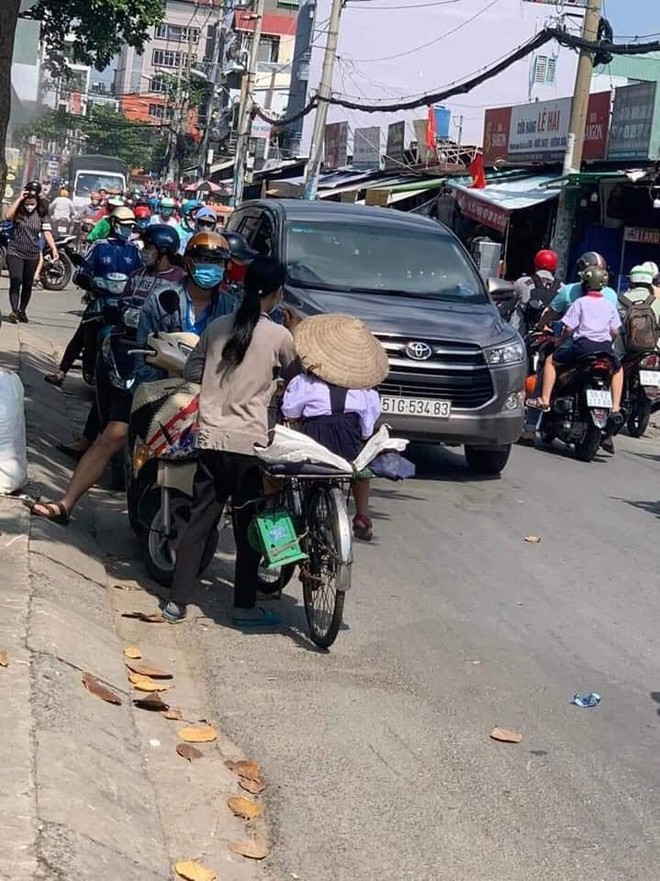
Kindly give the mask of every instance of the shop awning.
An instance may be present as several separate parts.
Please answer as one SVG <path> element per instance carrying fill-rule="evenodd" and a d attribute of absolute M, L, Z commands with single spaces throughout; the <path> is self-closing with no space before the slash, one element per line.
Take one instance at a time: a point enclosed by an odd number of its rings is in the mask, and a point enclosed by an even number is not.
<path fill-rule="evenodd" d="M 553 176 L 536 176 L 507 180 L 490 184 L 482 189 L 471 189 L 469 180 L 465 178 L 447 180 L 445 184 L 455 190 L 456 200 L 461 210 L 465 216 L 501 233 L 505 233 L 512 212 L 529 208 L 546 201 L 558 198 L 559 192 L 555 189 L 549 189 L 548 185 L 559 178 Z"/>

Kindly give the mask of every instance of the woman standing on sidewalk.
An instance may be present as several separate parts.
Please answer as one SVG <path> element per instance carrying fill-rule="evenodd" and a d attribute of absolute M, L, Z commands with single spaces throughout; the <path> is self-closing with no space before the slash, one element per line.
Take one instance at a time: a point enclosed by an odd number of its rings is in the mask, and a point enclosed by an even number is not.
<path fill-rule="evenodd" d="M 31 297 L 35 274 L 42 251 L 40 239 L 42 234 L 51 251 L 53 260 L 58 260 L 59 256 L 52 233 L 47 202 L 41 198 L 41 184 L 37 181 L 33 181 L 28 184 L 21 194 L 7 210 L 5 219 L 13 222 L 13 229 L 7 251 L 7 266 L 10 278 L 9 294 L 11 311 L 7 321 L 14 323 L 28 323 L 26 311 Z"/>

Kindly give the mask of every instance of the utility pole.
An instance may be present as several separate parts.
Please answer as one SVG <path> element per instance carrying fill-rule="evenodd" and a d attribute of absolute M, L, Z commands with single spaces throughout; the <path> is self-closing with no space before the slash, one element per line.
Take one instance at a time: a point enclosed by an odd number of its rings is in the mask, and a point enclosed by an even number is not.
<path fill-rule="evenodd" d="M 589 100 L 594 63 L 594 52 L 583 48 L 580 53 L 574 90 L 566 151 L 564 159 L 564 176 L 580 171 L 582 161 Z M 575 208 L 573 194 L 567 195 L 565 186 L 560 195 L 558 210 L 553 240 L 553 246 L 559 255 L 559 270 L 565 279 L 571 243 Z M 594 43 L 597 39 L 602 12 L 603 0 L 589 0 L 585 13 L 582 35 L 584 39 Z"/>
<path fill-rule="evenodd" d="M 333 0 L 323 64 L 321 80 L 317 94 L 319 101 L 317 105 L 309 158 L 305 171 L 304 199 L 314 200 L 316 196 L 320 171 L 325 129 L 329 106 L 327 100 L 331 94 L 333 73 L 339 34 L 340 20 L 343 7 L 345 0 Z"/>
<path fill-rule="evenodd" d="M 262 28 L 265 0 L 256 0 L 254 12 L 250 17 L 254 22 L 254 28 L 247 70 L 242 78 L 238 122 L 238 131 L 234 169 L 232 206 L 237 207 L 242 202 L 245 179 L 248 148 L 252 125 L 254 100 L 253 96 L 257 70 L 259 46 Z"/>

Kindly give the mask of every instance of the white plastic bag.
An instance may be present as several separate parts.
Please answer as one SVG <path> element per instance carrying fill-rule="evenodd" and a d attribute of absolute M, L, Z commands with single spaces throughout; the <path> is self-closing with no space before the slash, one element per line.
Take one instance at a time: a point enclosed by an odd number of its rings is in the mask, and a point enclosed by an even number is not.
<path fill-rule="evenodd" d="M 17 373 L 0 369 L 0 493 L 11 493 L 21 488 L 27 481 L 27 458 L 23 387 Z"/>

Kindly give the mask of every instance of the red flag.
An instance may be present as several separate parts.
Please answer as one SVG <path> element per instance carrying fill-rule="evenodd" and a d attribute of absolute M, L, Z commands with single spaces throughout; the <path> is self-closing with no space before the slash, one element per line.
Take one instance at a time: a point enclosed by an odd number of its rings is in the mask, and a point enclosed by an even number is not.
<path fill-rule="evenodd" d="M 484 160 L 483 154 L 477 153 L 471 162 L 469 167 L 469 171 L 472 178 L 472 183 L 470 188 L 482 189 L 486 187 L 486 182 Z"/>
<path fill-rule="evenodd" d="M 428 109 L 426 136 L 426 146 L 428 150 L 435 151 L 437 133 L 435 112 L 432 104 Z"/>

